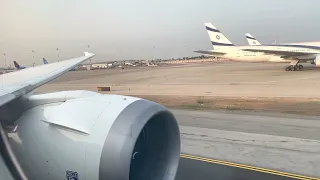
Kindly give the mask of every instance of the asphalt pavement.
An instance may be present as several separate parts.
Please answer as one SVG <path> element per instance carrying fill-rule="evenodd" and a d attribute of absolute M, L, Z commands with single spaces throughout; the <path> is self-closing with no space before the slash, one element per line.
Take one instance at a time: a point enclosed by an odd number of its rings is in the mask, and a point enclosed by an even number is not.
<path fill-rule="evenodd" d="M 198 160 L 197 157 L 190 158 L 188 157 L 181 157 L 179 166 L 177 174 L 175 180 L 216 180 L 214 179 L 221 180 L 272 180 L 292 180 L 296 179 L 305 180 L 315 180 L 318 178 L 315 178 L 286 173 L 284 172 L 274 171 L 265 169 L 257 168 L 255 170 L 251 170 L 255 167 L 245 166 L 239 168 L 234 166 L 241 166 L 236 164 L 230 163 L 233 165 L 226 165 L 221 163 L 217 163 L 211 162 L 215 160 L 210 159 Z M 227 161 L 223 163 L 228 163 Z"/>
<path fill-rule="evenodd" d="M 319 137 L 320 127 L 320 122 L 318 117 L 314 117 L 272 114 L 265 113 L 243 112 L 234 113 L 226 112 L 206 112 L 182 110 L 172 110 L 178 121 L 181 135 L 181 149 L 182 153 L 205 157 L 243 164 L 297 174 L 315 177 L 320 177 L 320 141 Z"/>

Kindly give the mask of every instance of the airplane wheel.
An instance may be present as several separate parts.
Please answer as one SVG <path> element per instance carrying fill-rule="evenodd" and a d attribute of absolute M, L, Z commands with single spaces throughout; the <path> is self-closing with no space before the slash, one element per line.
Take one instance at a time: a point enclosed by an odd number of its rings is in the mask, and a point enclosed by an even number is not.
<path fill-rule="evenodd" d="M 287 66 L 285 70 L 287 71 L 291 71 L 291 66 L 288 66 L 288 68 Z"/>
<path fill-rule="evenodd" d="M 295 69 L 293 65 L 291 65 L 287 67 L 288 69 L 288 71 L 294 71 Z"/>

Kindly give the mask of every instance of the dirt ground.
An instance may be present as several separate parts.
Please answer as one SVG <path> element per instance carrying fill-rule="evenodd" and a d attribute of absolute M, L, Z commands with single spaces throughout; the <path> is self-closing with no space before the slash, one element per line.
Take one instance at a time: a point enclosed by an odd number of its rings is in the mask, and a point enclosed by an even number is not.
<path fill-rule="evenodd" d="M 195 110 L 218 110 L 241 111 L 257 111 L 283 113 L 296 114 L 305 115 L 320 116 L 320 99 L 308 98 L 249 98 L 243 99 L 228 97 L 229 98 L 224 97 L 192 96 L 178 96 L 156 95 L 136 95 L 139 97 L 154 101 L 163 105 L 169 108 L 175 108 Z"/>
<path fill-rule="evenodd" d="M 44 93 L 48 92 L 70 90 L 81 90 L 97 91 L 97 87 L 102 86 L 110 87 L 111 91 L 106 93 L 124 95 L 137 96 L 157 102 L 171 108 L 179 108 L 197 110 L 215 110 L 220 109 L 234 111 L 265 111 L 295 114 L 308 115 L 320 115 L 320 93 L 320 80 L 319 68 L 306 67 L 304 71 L 294 72 L 286 72 L 283 68 L 286 64 L 276 63 L 247 63 L 225 62 L 213 62 L 211 63 L 181 65 L 177 66 L 155 67 L 112 69 L 92 71 L 74 71 L 62 76 L 54 81 L 39 88 L 36 91 Z"/>

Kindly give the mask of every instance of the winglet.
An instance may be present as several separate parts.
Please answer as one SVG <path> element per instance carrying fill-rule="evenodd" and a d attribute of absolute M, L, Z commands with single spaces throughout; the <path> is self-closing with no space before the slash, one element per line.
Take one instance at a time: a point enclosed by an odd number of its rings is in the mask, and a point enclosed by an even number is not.
<path fill-rule="evenodd" d="M 85 56 L 90 56 L 95 55 L 93 53 L 85 52 L 84 51 Z"/>

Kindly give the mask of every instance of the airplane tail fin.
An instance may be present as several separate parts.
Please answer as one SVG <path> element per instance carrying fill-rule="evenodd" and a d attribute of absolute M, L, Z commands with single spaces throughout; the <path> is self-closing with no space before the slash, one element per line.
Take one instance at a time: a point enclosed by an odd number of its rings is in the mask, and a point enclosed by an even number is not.
<path fill-rule="evenodd" d="M 204 23 L 207 30 L 208 34 L 213 46 L 213 49 L 229 47 L 234 46 L 234 45 L 231 41 L 227 39 L 227 37 L 223 34 L 209 22 L 208 23 Z"/>
<path fill-rule="evenodd" d="M 48 64 L 48 61 L 44 58 L 43 57 L 43 62 L 44 64 Z"/>
<path fill-rule="evenodd" d="M 261 45 L 259 41 L 250 34 L 248 33 L 245 34 L 248 42 L 250 46 L 253 45 Z"/>
<path fill-rule="evenodd" d="M 14 66 L 19 69 L 20 69 L 20 65 L 15 61 L 14 62 Z"/>

